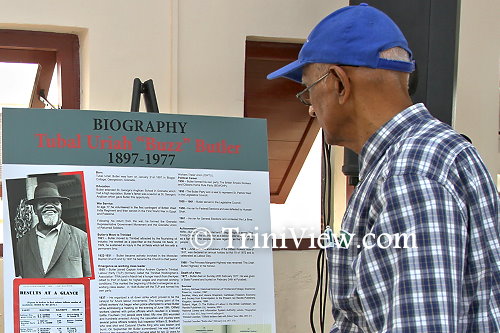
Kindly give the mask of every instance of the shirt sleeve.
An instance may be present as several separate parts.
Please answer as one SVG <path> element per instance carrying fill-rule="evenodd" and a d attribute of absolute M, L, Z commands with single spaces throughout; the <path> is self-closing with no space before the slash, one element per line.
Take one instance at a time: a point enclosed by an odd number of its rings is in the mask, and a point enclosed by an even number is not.
<path fill-rule="evenodd" d="M 457 329 L 461 297 L 467 237 L 467 227 L 465 218 L 452 194 L 442 184 L 422 176 L 414 175 L 403 175 L 388 178 L 381 183 L 375 200 L 370 210 L 371 228 L 363 238 L 362 247 L 352 266 L 355 272 L 357 284 L 356 288 L 367 324 L 373 332 L 395 333 L 425 332 L 456 333 Z"/>

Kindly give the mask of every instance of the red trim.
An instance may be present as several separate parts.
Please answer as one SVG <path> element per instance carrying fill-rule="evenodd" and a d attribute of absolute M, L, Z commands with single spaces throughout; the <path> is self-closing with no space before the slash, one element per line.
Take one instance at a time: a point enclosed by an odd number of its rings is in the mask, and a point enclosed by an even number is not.
<path fill-rule="evenodd" d="M 74 279 L 51 279 L 47 278 L 37 279 L 18 279 L 13 279 L 13 284 L 14 300 L 13 304 L 14 310 L 14 333 L 20 333 L 20 319 L 19 296 L 19 289 L 20 285 L 37 285 L 60 284 L 81 284 L 84 286 L 85 294 L 85 319 L 86 333 L 91 333 L 90 296 L 90 281 L 88 278 Z"/>

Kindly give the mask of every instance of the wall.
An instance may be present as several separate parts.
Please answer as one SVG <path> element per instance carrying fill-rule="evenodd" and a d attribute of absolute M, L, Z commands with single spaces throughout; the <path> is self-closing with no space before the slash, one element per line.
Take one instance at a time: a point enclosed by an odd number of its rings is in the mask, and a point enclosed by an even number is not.
<path fill-rule="evenodd" d="M 211 114 L 237 116 L 243 116 L 244 82 L 244 48 L 246 36 L 254 36 L 305 39 L 316 23 L 330 12 L 347 4 L 348 0 L 319 0 L 315 1 L 295 0 L 251 0 L 243 1 L 221 0 L 200 1 L 196 0 L 181 0 L 179 4 L 179 13 L 178 90 L 178 109 L 180 113 Z"/>
<path fill-rule="evenodd" d="M 465 133 L 470 137 L 480 153 L 495 181 L 497 180 L 496 174 L 500 173 L 499 120 L 499 72 L 500 50 L 500 21 L 497 16 L 500 11 L 500 1 L 478 0 L 476 1 L 461 1 L 461 9 L 458 64 L 458 72 L 456 94 L 456 110 L 454 126 L 460 133 Z"/>
<path fill-rule="evenodd" d="M 318 251 L 274 251 L 273 255 L 274 263 L 275 299 L 276 317 L 277 333 L 302 333 L 311 332 L 309 320 L 309 312 L 316 284 L 316 264 Z M 325 326 L 327 333 L 333 321 L 329 299 L 325 317 Z M 316 332 L 321 332 L 318 322 L 319 310 L 319 305 L 317 302 L 314 315 Z"/>

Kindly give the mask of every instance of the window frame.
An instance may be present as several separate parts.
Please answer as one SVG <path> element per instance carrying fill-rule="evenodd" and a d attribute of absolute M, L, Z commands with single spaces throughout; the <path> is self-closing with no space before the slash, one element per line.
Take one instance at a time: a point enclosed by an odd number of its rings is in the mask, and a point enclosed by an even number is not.
<path fill-rule="evenodd" d="M 78 36 L 73 34 L 48 32 L 22 30 L 0 29 L 0 61 L 6 62 L 23 63 L 39 63 L 43 68 L 40 72 L 36 89 L 36 93 L 31 103 L 32 107 L 43 108 L 44 104 L 38 100 L 40 89 L 44 89 L 47 96 L 55 65 L 57 68 L 61 108 L 66 109 L 80 109 L 80 73 L 79 40 Z M 0 257 L 3 257 L 3 244 L 0 244 Z M 0 183 L 0 199 L 2 196 L 2 186 Z"/>
<path fill-rule="evenodd" d="M 265 74 L 261 72 L 266 68 L 274 70 L 295 60 L 303 44 L 298 42 L 289 42 L 257 40 L 247 37 L 245 52 L 245 82 L 244 117 L 264 118 L 268 121 L 268 143 L 271 203 L 284 204 L 293 186 L 320 129 L 319 125 L 316 119 L 309 116 L 308 108 L 295 99 L 295 94 L 304 88 L 301 84 L 289 80 L 281 79 L 270 81 L 266 79 Z"/>
<path fill-rule="evenodd" d="M 301 84 L 288 80 L 283 79 L 268 81 L 265 75 L 297 59 L 298 54 L 303 44 L 303 41 L 281 41 L 258 37 L 250 36 L 246 38 L 245 57 L 245 82 L 244 117 L 266 118 L 268 122 L 268 140 L 270 183 L 270 203 L 279 204 L 284 204 L 294 184 L 320 129 L 317 120 L 309 115 L 307 107 L 296 100 L 295 94 L 304 88 Z M 318 239 L 314 237 L 312 248 L 310 238 L 304 239 L 297 245 L 294 239 L 286 238 L 283 245 L 281 239 L 276 242 L 278 246 L 272 251 L 303 250 L 313 250 L 318 249 L 317 243 Z M 321 184 L 322 196 L 322 211 L 324 211 L 324 195 L 325 179 L 323 175 L 324 171 L 322 166 Z M 316 222 L 324 226 L 324 218 L 322 213 L 321 221 Z M 251 62 L 260 62 L 263 66 Z M 267 67 L 274 67 L 266 72 Z"/>
<path fill-rule="evenodd" d="M 16 55 L 21 59 L 33 59 L 34 56 L 38 55 L 44 58 L 46 67 L 51 67 L 49 59 L 53 53 L 56 59 L 54 64 L 57 68 L 58 77 L 60 84 L 61 108 L 66 109 L 80 109 L 80 74 L 79 41 L 78 36 L 73 34 L 35 31 L 21 30 L 0 29 L 0 61 L 3 59 L 12 59 L 7 62 L 34 62 L 32 61 L 14 61 Z M 40 75 L 39 85 L 45 82 L 50 82 L 53 70 L 43 70 Z M 46 78 L 47 74 L 51 76 Z"/>

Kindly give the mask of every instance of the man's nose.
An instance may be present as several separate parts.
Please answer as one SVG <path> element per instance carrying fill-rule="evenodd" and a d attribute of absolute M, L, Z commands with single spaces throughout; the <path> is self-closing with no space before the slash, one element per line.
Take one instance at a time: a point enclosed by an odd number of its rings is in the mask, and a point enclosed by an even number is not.
<path fill-rule="evenodd" d="M 308 111 L 310 116 L 312 117 L 316 117 L 316 114 L 315 114 L 313 106 L 311 106 L 313 105 L 309 106 L 309 110 Z"/>

